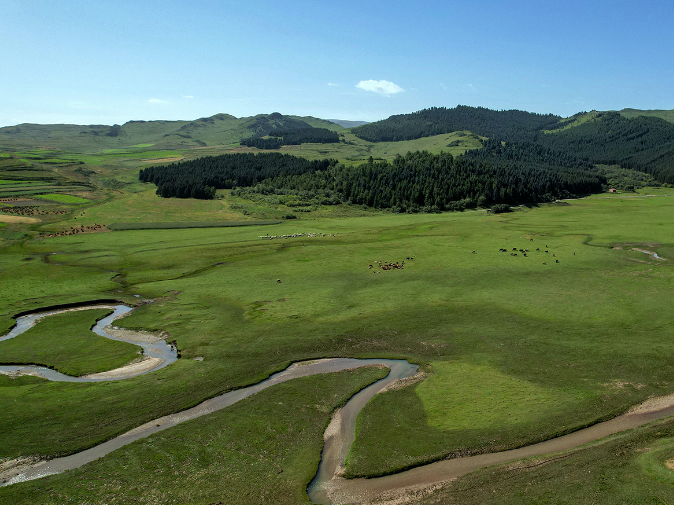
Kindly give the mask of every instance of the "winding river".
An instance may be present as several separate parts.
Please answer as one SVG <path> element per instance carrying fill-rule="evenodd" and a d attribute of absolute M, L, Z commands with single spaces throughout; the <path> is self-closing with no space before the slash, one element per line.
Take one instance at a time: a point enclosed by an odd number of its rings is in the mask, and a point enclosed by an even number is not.
<path fill-rule="evenodd" d="M 340 409 L 335 412 L 324 436 L 325 443 L 317 473 L 307 488 L 307 493 L 312 502 L 323 504 L 367 503 L 376 500 L 405 496 L 424 489 L 431 489 L 475 470 L 524 458 L 565 451 L 610 435 L 634 428 L 674 414 L 674 395 L 646 402 L 627 413 L 612 419 L 575 432 L 540 443 L 508 451 L 444 460 L 421 466 L 399 473 L 371 479 L 343 479 L 342 475 L 346 456 L 355 438 L 355 425 L 357 416 L 366 403 L 377 393 L 403 379 L 414 376 L 419 367 L 404 360 L 373 359 L 329 358 L 292 364 L 286 369 L 256 384 L 209 399 L 190 409 L 156 419 L 97 446 L 73 455 L 39 463 L 6 481 L 3 486 L 59 473 L 85 465 L 121 447 L 176 425 L 228 407 L 243 399 L 274 385 L 297 378 L 358 368 L 365 366 L 385 366 L 391 371 L 387 376 L 358 392 Z M 111 321 L 130 310 L 126 307 L 100 321 L 97 326 L 106 327 Z"/>
<path fill-rule="evenodd" d="M 92 331 L 98 335 L 113 340 L 121 341 L 140 346 L 143 350 L 143 356 L 150 363 L 151 367 L 132 365 L 123 368 L 81 377 L 69 376 L 44 366 L 26 365 L 0 365 L 0 373 L 29 374 L 34 374 L 52 381 L 73 382 L 92 382 L 124 379 L 151 372 L 167 366 L 177 360 L 177 351 L 163 340 L 156 338 L 150 339 L 152 341 L 143 341 L 148 339 L 134 338 L 140 332 L 126 332 L 131 338 L 111 335 L 109 328 L 113 321 L 130 313 L 134 308 L 121 304 L 90 304 L 76 307 L 31 313 L 16 318 L 16 324 L 9 333 L 0 338 L 0 342 L 11 339 L 23 333 L 32 327 L 45 317 L 72 311 L 105 308 L 113 309 L 113 313 L 101 319 L 92 327 Z"/>

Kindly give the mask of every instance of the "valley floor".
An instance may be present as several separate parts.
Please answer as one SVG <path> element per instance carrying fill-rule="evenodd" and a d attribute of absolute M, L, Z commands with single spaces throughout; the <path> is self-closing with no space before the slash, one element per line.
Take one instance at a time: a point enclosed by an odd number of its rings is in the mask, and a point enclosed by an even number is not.
<path fill-rule="evenodd" d="M 226 195 L 216 201 L 162 200 L 130 178 L 128 188 L 116 192 L 79 193 L 87 202 L 54 202 L 48 207 L 65 213 L 29 216 L 39 223 L 9 222 L 0 227 L 0 335 L 11 328 L 15 314 L 52 305 L 113 298 L 139 307 L 117 326 L 164 333 L 167 341 L 175 340 L 182 358 L 167 368 L 121 381 L 87 384 L 54 383 L 35 377 L 0 376 L 0 459 L 55 457 L 83 450 L 158 417 L 186 409 L 210 397 L 254 383 L 294 362 L 325 357 L 396 358 L 420 364 L 424 379 L 374 396 L 359 416 L 345 471 L 348 477 L 384 475 L 444 458 L 512 449 L 558 436 L 618 415 L 651 397 L 674 394 L 674 326 L 671 318 L 674 253 L 674 197 L 665 189 L 645 189 L 636 194 L 599 195 L 495 215 L 484 212 L 400 215 L 345 206 L 318 209 L 295 220 L 279 219 L 284 210 Z M 188 422 L 128 446 L 76 471 L 0 489 L 0 501 L 16 503 L 198 503 L 307 502 L 306 489 L 320 458 L 323 432 L 335 408 L 376 377 L 374 371 L 361 371 L 298 379 L 256 395 L 227 410 Z M 485 469 L 414 497 L 413 503 L 605 503 L 673 500 L 672 421 L 667 419 L 562 454 Z M 95 224 L 259 220 L 277 222 L 258 226 L 102 230 L 47 238 L 48 233 Z M 53 335 L 71 356 L 77 356 L 97 316 L 92 314 L 81 335 L 54 324 Z M 109 363 L 134 359 L 99 341 L 96 349 Z M 8 345 L 0 341 L 0 356 L 33 363 L 38 359 Z M 56 367 L 63 356 L 41 354 L 40 364 Z M 378 265 L 403 262 L 405 267 L 386 270 Z"/>

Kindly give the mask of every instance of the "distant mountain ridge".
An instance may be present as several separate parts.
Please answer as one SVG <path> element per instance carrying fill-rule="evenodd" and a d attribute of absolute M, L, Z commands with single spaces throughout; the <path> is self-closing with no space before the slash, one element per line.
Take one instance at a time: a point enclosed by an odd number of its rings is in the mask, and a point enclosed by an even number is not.
<path fill-rule="evenodd" d="M 351 128 L 361 126 L 369 123 L 370 122 L 364 121 L 345 120 L 339 119 L 327 119 L 325 120 L 339 125 L 345 128 Z"/>
<path fill-rule="evenodd" d="M 395 115 L 383 120 L 351 128 L 349 132 L 367 142 L 393 142 L 454 133 L 485 139 L 521 144 L 516 151 L 520 153 L 534 153 L 541 147 L 550 150 L 555 160 L 570 156 L 592 164 L 613 165 L 648 173 L 661 183 L 674 184 L 674 111 L 625 109 L 620 111 L 584 112 L 565 118 L 552 114 L 539 114 L 516 110 L 498 110 L 460 105 L 452 109 L 435 107 L 408 114 Z M 24 124 L 0 129 L 0 148 L 11 149 L 46 147 L 85 152 L 124 148 L 180 149 L 210 146 L 230 146 L 246 145 L 264 149 L 277 149 L 282 145 L 308 143 L 338 143 L 345 140 L 339 134 L 346 131 L 343 126 L 324 119 L 286 115 L 275 113 L 240 118 L 227 114 L 220 114 L 191 121 L 130 121 L 122 125 L 46 125 Z M 498 156 L 508 156 L 515 151 L 506 151 Z"/>
<path fill-rule="evenodd" d="M 235 144 L 246 138 L 274 130 L 294 130 L 300 128 L 322 128 L 334 131 L 342 131 L 343 127 L 329 121 L 309 116 L 304 117 L 283 115 L 279 113 L 261 114 L 255 116 L 238 118 L 232 115 L 220 113 L 213 116 L 201 118 L 191 121 L 182 121 L 154 120 L 150 121 L 136 120 L 129 121 L 121 125 L 66 125 L 58 124 L 46 125 L 26 123 L 14 126 L 0 128 L 0 147 L 17 148 L 44 146 L 73 150 L 129 147 L 135 145 L 152 144 L 154 148 L 184 148 Z"/>

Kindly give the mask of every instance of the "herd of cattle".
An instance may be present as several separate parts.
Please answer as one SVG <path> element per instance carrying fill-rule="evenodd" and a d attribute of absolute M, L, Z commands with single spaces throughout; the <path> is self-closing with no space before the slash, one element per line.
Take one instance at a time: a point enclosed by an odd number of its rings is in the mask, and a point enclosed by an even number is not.
<path fill-rule="evenodd" d="M 519 251 L 524 257 L 527 257 L 527 253 L 531 251 L 527 247 L 526 249 L 514 247 L 510 253 L 509 252 L 510 256 L 517 256 Z M 508 252 L 507 248 L 500 248 L 498 252 Z M 546 245 L 545 253 L 549 253 L 548 245 Z M 536 248 L 536 252 L 540 252 L 540 248 Z M 555 259 L 555 263 L 559 263 L 559 259 Z M 557 256 L 553 252 L 552 257 Z M 545 265 L 548 263 L 544 262 L 542 263 Z M 471 252 L 476 253 L 476 250 Z M 531 241 L 534 239 L 530 239 Z"/>

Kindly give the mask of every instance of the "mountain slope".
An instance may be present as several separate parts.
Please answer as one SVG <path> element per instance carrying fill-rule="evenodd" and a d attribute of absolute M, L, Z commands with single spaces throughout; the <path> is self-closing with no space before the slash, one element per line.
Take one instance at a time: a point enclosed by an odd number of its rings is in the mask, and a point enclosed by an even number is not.
<path fill-rule="evenodd" d="M 335 131 L 343 131 L 342 127 L 328 121 L 312 117 L 288 116 L 276 113 L 239 118 L 228 114 L 220 114 L 191 121 L 130 121 L 122 125 L 55 125 L 21 124 L 16 126 L 0 128 L 0 147 L 9 148 L 32 148 L 45 146 L 76 151 L 96 150 L 127 147 L 148 143 L 156 148 L 184 148 L 238 143 L 242 139 L 263 132 L 267 129 L 325 128 Z"/>
<path fill-rule="evenodd" d="M 464 130 L 486 137 L 498 137 L 504 140 L 521 140 L 525 137 L 529 137 L 539 130 L 556 128 L 562 118 L 551 114 L 544 115 L 515 110 L 497 111 L 479 107 L 459 106 L 453 109 L 435 107 L 408 114 L 395 115 L 384 120 L 353 128 L 351 132 L 362 139 L 374 142 L 407 140 Z"/>
<path fill-rule="evenodd" d="M 628 108 L 626 108 L 619 111 L 621 115 L 629 119 L 641 116 L 654 117 L 663 119 L 669 122 L 674 123 L 674 110 L 643 110 Z"/>
<path fill-rule="evenodd" d="M 459 106 L 453 109 L 435 108 L 422 110 L 415 113 L 392 116 L 385 120 L 352 129 L 352 133 L 361 138 L 372 142 L 411 139 L 462 130 L 495 140 L 524 143 L 541 146 L 556 152 L 555 156 L 564 155 L 599 164 L 615 165 L 648 173 L 662 183 L 674 183 L 674 124 L 663 119 L 664 111 L 656 111 L 645 115 L 633 110 L 631 119 L 622 113 L 593 111 L 581 113 L 565 119 L 550 114 L 542 115 L 519 111 L 495 111 L 479 107 Z M 532 152 L 536 149 L 526 147 L 525 152 Z"/>

